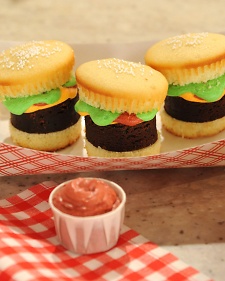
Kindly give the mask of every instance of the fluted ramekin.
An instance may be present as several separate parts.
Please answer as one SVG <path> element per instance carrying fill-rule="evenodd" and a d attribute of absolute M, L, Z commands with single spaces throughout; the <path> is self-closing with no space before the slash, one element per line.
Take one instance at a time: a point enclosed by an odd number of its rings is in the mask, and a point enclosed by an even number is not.
<path fill-rule="evenodd" d="M 123 189 L 119 185 L 114 182 L 105 179 L 99 178 L 95 178 L 105 182 L 114 189 L 120 199 L 121 202 L 118 207 L 113 210 L 103 214 L 83 217 L 75 216 L 64 213 L 56 208 L 53 203 L 53 199 L 56 192 L 66 184 L 72 180 L 62 183 L 55 188 L 54 188 L 49 197 L 49 203 L 53 213 L 56 233 L 60 242 L 64 247 L 73 252 L 80 254 L 89 254 L 107 251 L 113 247 L 117 244 L 120 233 L 121 228 L 124 220 L 125 209 L 126 195 Z"/>

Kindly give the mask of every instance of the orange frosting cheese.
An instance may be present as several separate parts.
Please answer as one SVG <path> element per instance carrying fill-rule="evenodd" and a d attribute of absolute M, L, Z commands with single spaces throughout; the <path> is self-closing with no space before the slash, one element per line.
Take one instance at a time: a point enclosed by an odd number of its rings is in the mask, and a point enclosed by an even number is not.
<path fill-rule="evenodd" d="M 14 98 L 6 98 L 3 102 L 3 103 L 9 111 L 13 114 L 17 115 L 21 115 L 24 113 L 29 113 L 55 106 L 56 105 L 61 103 L 67 100 L 68 99 L 72 99 L 76 97 L 77 93 L 76 81 L 75 77 L 71 77 L 71 79 L 61 87 L 46 92 L 31 96 L 20 97 Z"/>
<path fill-rule="evenodd" d="M 41 110 L 52 107 L 65 101 L 68 99 L 71 99 L 76 97 L 77 93 L 77 89 L 73 87 L 69 88 L 65 88 L 61 87 L 60 90 L 60 97 L 57 101 L 52 104 L 48 104 L 42 103 L 35 104 L 28 108 L 25 112 L 25 113 L 29 113 L 34 112 L 38 110 Z"/>
<path fill-rule="evenodd" d="M 219 100 L 224 96 L 225 92 L 225 74 L 221 76 L 203 83 L 191 83 L 184 85 L 176 85 L 170 84 L 168 90 L 168 96 L 172 96 L 174 97 L 179 96 L 184 99 L 189 101 L 196 102 L 214 102 Z"/>
<path fill-rule="evenodd" d="M 188 101 L 195 102 L 203 103 L 207 103 L 207 101 L 191 93 L 184 93 L 186 94 L 182 94 L 180 97 Z M 225 94 L 225 89 L 224 91 L 221 96 L 220 96 L 218 100 L 220 100 Z"/>

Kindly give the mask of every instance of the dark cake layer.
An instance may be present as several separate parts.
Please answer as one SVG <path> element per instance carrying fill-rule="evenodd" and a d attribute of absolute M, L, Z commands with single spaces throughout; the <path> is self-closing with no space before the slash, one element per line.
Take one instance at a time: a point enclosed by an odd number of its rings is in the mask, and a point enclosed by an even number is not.
<path fill-rule="evenodd" d="M 221 118 L 225 116 L 225 96 L 221 99 L 215 102 L 207 103 L 190 102 L 180 97 L 173 97 L 167 96 L 165 102 L 164 108 L 167 113 L 172 117 L 179 120 L 189 122 L 195 122 L 199 123 L 212 121 Z"/>
<path fill-rule="evenodd" d="M 85 116 L 86 133 L 86 137 L 89 142 L 96 147 L 100 147 L 105 150 L 117 152 L 131 151 L 141 149 L 153 144 L 157 141 L 158 138 L 156 126 L 156 116 L 152 121 L 143 122 L 135 126 L 128 126 L 120 124 L 119 123 L 106 126 L 99 126 L 94 123 L 89 116 Z"/>
<path fill-rule="evenodd" d="M 40 133 L 40 134 L 60 131 L 68 128 L 73 125 L 78 121 L 80 117 L 78 113 L 74 110 L 74 106 L 78 99 L 78 95 L 72 99 L 68 99 L 61 103 L 52 107 L 30 113 L 26 113 L 19 115 L 11 114 L 11 124 L 16 128 L 24 132 L 31 133 Z"/>

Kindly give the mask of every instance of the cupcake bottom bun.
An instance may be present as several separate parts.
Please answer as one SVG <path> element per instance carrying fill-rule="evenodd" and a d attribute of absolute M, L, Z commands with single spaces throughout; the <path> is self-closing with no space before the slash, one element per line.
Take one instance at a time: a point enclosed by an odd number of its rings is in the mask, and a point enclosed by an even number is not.
<path fill-rule="evenodd" d="M 81 121 L 80 117 L 74 110 L 74 106 L 76 102 L 78 97 L 73 99 L 69 99 L 62 103 L 58 105 L 46 109 L 24 114 L 20 115 L 11 114 L 10 131 L 13 142 L 20 146 L 33 149 L 47 151 L 55 151 L 66 147 L 72 144 L 79 138 L 81 130 Z"/>
<path fill-rule="evenodd" d="M 225 118 L 224 114 L 225 102 L 225 96 L 218 101 L 209 103 L 191 102 L 179 97 L 171 97 L 167 96 L 164 108 L 161 113 L 162 122 L 166 129 L 172 133 L 178 136 L 189 138 L 195 138 L 199 137 L 212 136 L 220 132 L 225 129 Z"/>
<path fill-rule="evenodd" d="M 169 115 L 163 110 L 161 113 L 161 119 L 164 126 L 169 132 L 180 137 L 191 138 L 189 139 L 201 137 L 212 136 L 220 132 L 225 129 L 225 117 L 213 121 L 201 123 L 191 122 L 186 122 L 178 120 L 174 118 Z"/>
<path fill-rule="evenodd" d="M 54 132 L 46 134 L 38 134 L 36 133 L 32 134 L 21 131 L 17 129 L 10 124 L 10 129 L 11 135 L 13 142 L 22 147 L 31 148 L 37 150 L 39 150 L 51 152 L 64 148 L 72 144 L 80 137 L 81 125 L 81 121 L 79 120 L 76 124 L 64 130 L 56 132 Z"/>
<path fill-rule="evenodd" d="M 93 146 L 90 142 L 86 140 L 86 146 L 85 146 L 89 156 L 102 157 L 134 157 L 151 155 L 158 154 L 160 151 L 161 146 L 161 142 L 159 138 L 158 138 L 156 142 L 153 145 L 149 146 L 146 148 L 139 149 L 134 151 L 130 151 L 118 152 L 110 151 L 100 148 L 102 147 L 97 147 Z"/>
<path fill-rule="evenodd" d="M 146 156 L 144 155 L 156 154 L 160 152 L 160 138 L 157 130 L 156 129 L 156 117 L 149 121 L 140 123 L 135 126 L 127 126 L 119 123 L 106 126 L 99 126 L 94 123 L 89 116 L 85 116 L 86 134 L 86 148 L 88 155 L 92 156 L 113 157 Z"/>

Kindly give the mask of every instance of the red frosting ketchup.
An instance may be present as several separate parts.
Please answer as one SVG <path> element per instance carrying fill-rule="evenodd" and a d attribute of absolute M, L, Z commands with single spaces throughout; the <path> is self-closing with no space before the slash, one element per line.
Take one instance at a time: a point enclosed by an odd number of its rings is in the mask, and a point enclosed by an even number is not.
<path fill-rule="evenodd" d="M 56 208 L 63 212 L 71 215 L 84 217 L 87 216 L 92 216 L 106 213 L 116 208 L 120 204 L 120 200 L 112 187 L 103 181 L 98 179 L 78 178 L 67 183 L 54 194 L 53 203 Z"/>

